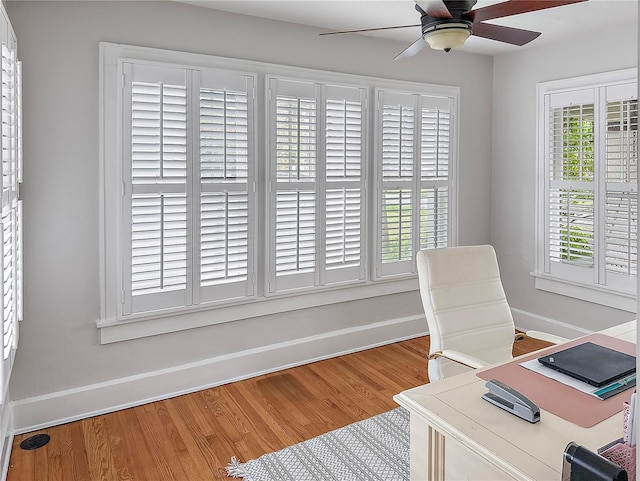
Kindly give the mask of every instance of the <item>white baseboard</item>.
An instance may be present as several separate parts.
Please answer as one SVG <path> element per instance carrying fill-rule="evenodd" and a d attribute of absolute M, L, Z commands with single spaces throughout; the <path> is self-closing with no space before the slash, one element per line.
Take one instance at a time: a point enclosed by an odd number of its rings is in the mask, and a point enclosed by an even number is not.
<path fill-rule="evenodd" d="M 541 331 L 545 332 L 569 339 L 572 339 L 592 333 L 593 332 L 583 328 L 545 317 L 529 312 L 518 309 L 511 308 L 513 318 L 517 329 L 522 331 L 533 330 Z"/>
<path fill-rule="evenodd" d="M 426 335 L 426 322 L 423 314 L 339 330 L 226 355 L 174 367 L 15 401 L 13 408 L 16 434 L 24 433 L 180 395 L 316 361 L 420 336 Z"/>

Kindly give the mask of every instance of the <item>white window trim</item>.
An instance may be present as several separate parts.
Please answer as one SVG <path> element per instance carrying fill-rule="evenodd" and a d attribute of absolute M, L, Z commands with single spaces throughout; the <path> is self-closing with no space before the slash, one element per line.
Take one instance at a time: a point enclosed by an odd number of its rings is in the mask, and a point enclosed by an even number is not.
<path fill-rule="evenodd" d="M 122 147 L 117 130 L 122 113 L 121 103 L 113 100 L 119 98 L 118 66 L 123 60 L 162 65 L 172 64 L 185 68 L 199 67 L 221 69 L 257 76 L 256 92 L 263 96 L 266 104 L 265 79 L 267 75 L 287 78 L 368 87 L 366 125 L 373 125 L 374 88 L 379 88 L 428 95 L 449 97 L 454 100 L 455 108 L 452 125 L 453 133 L 454 158 L 450 167 L 455 193 L 450 212 L 452 231 L 457 232 L 457 150 L 460 88 L 456 87 L 395 80 L 317 70 L 199 54 L 100 42 L 99 92 L 100 230 L 100 266 L 101 300 L 100 319 L 96 322 L 103 344 L 182 330 L 293 310 L 418 290 L 416 273 L 409 273 L 390 279 L 371 281 L 375 260 L 371 258 L 372 240 L 375 236 L 371 208 L 366 207 L 367 243 L 365 247 L 368 278 L 357 284 L 345 286 L 331 286 L 305 291 L 258 298 L 240 302 L 221 302 L 186 308 L 184 307 L 129 316 L 125 319 L 117 315 L 116 307 L 121 294 L 119 288 L 120 268 L 115 259 L 120 259 L 120 242 L 110 239 L 121 237 L 118 215 L 112 199 L 121 193 L 108 190 L 113 186 L 120 186 L 122 174 L 120 163 L 116 161 L 117 169 L 105 167 L 119 157 Z M 369 152 L 373 152 L 374 136 L 369 128 L 367 148 L 363 155 L 371 163 Z M 374 206 L 374 190 L 367 180 L 366 206 Z M 264 115 L 256 120 L 265 127 L 257 132 L 257 137 L 266 136 L 268 128 Z M 458 239 L 453 235 L 450 244 L 454 246 Z M 259 177 L 258 189 L 265 189 Z"/>
<path fill-rule="evenodd" d="M 537 110 L 538 114 L 536 135 L 537 139 L 536 195 L 535 199 L 536 211 L 536 234 L 535 269 L 531 274 L 535 279 L 535 288 L 541 290 L 591 302 L 631 312 L 637 312 L 636 291 L 623 292 L 610 287 L 586 284 L 550 274 L 545 271 L 545 259 L 546 241 L 544 233 L 546 228 L 545 221 L 545 164 L 546 160 L 545 151 L 545 127 L 546 123 L 544 101 L 545 95 L 551 92 L 557 92 L 579 90 L 588 87 L 596 88 L 617 83 L 626 83 L 637 79 L 637 68 L 625 69 L 539 83 L 537 87 Z"/>

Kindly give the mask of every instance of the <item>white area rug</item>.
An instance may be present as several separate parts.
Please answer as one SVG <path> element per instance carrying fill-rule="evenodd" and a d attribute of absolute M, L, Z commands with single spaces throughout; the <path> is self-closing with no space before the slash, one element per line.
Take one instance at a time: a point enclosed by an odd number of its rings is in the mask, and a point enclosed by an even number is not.
<path fill-rule="evenodd" d="M 409 413 L 403 408 L 397 408 L 386 413 L 369 418 L 273 453 L 268 454 L 242 464 L 233 457 L 227 469 L 228 475 L 248 481 L 405 481 L 409 479 Z"/>

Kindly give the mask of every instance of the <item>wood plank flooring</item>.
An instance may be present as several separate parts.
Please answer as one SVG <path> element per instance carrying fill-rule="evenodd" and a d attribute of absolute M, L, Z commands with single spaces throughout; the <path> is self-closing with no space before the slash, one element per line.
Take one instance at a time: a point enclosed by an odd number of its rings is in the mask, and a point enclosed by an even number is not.
<path fill-rule="evenodd" d="M 429 340 L 426 336 L 306 365 L 178 397 L 42 430 L 52 437 L 45 447 L 32 451 L 20 450 L 19 442 L 37 432 L 15 436 L 7 481 L 204 481 L 227 480 L 224 469 L 232 456 L 245 461 L 397 407 L 391 397 L 399 392 L 428 382 L 425 357 L 429 349 Z M 515 343 L 514 356 L 549 345 L 540 341 L 526 339 Z"/>

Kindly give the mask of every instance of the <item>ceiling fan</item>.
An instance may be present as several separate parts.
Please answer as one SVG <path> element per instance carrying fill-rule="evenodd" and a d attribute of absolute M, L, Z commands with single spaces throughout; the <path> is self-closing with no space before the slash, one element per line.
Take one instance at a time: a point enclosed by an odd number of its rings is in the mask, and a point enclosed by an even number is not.
<path fill-rule="evenodd" d="M 393 59 L 396 60 L 413 56 L 427 44 L 432 48 L 448 52 L 453 48 L 462 46 L 469 36 L 473 35 L 520 46 L 527 44 L 538 37 L 542 33 L 533 31 L 485 23 L 484 21 L 571 4 L 582 2 L 588 0 L 509 0 L 473 10 L 472 9 L 478 0 L 415 0 L 415 9 L 421 14 L 421 24 L 386 27 L 323 33 L 319 35 L 329 35 L 413 27 L 420 26 L 422 30 L 422 35 Z"/>

